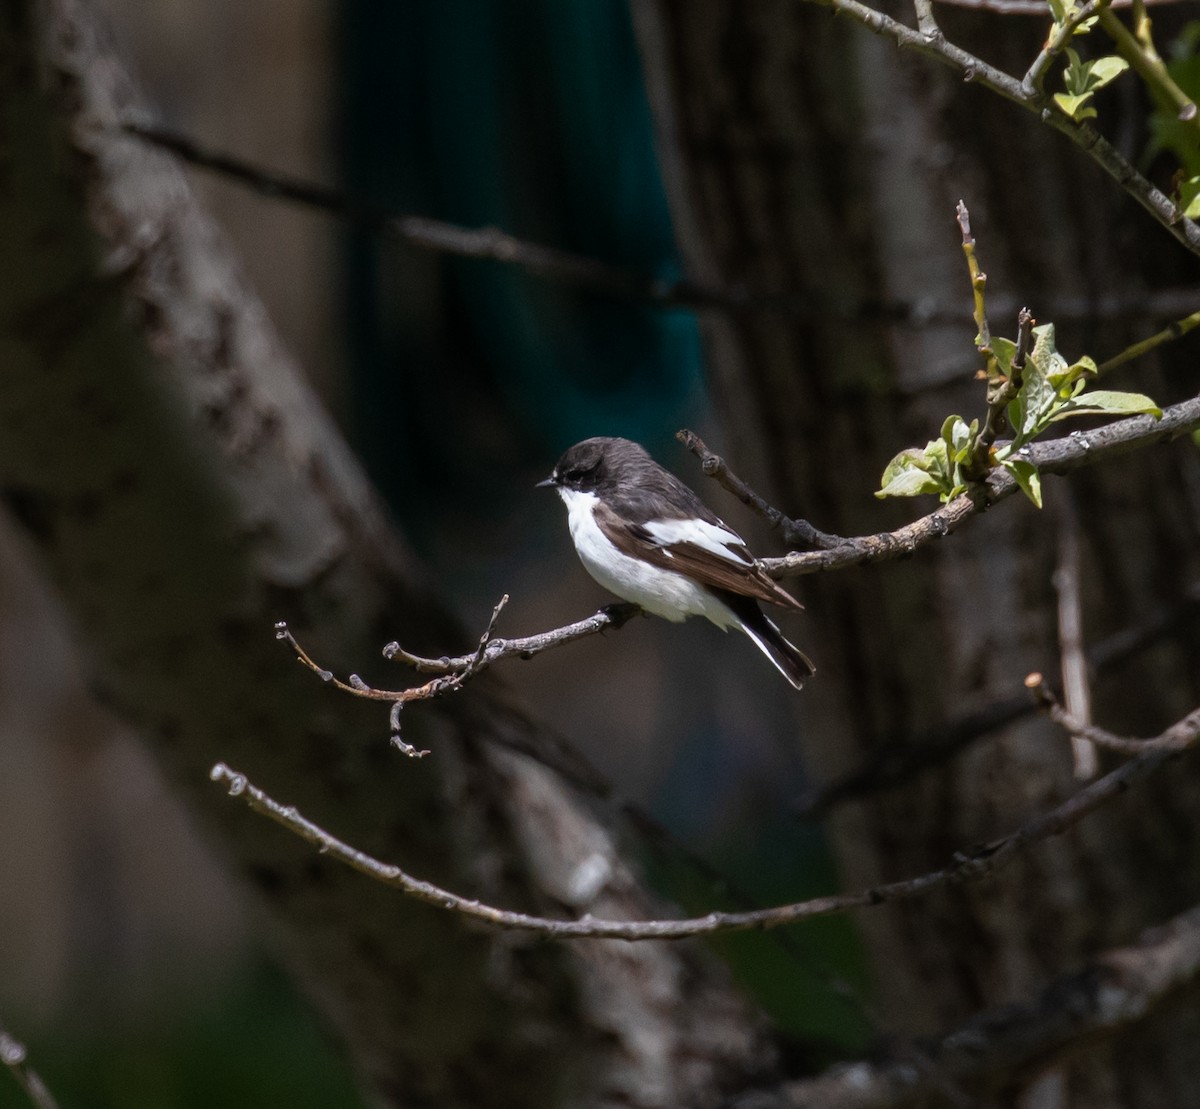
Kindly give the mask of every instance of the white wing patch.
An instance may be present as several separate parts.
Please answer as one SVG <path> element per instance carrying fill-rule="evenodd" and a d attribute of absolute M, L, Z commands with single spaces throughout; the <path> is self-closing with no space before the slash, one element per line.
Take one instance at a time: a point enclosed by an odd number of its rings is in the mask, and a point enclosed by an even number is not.
<path fill-rule="evenodd" d="M 687 543 L 704 549 L 717 556 L 741 567 L 752 565 L 753 560 L 745 549 L 745 544 L 741 537 L 727 527 L 695 518 L 688 520 L 652 520 L 642 525 L 660 546 L 667 547 L 676 544 Z"/>

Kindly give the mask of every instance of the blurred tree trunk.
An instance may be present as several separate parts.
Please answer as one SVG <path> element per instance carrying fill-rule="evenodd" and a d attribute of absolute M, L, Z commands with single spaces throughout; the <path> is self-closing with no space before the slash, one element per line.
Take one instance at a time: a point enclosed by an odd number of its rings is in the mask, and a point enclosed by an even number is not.
<path fill-rule="evenodd" d="M 882 531 L 928 507 L 924 502 L 882 505 L 870 497 L 889 456 L 935 436 L 946 414 L 982 415 L 968 281 L 953 210 L 961 195 L 970 207 L 993 302 L 992 333 L 1015 335 L 1016 308 L 1027 302 L 1041 321 L 1059 320 L 1060 348 L 1104 357 L 1162 325 L 1146 315 L 1101 306 L 1100 297 L 1138 298 L 1189 259 L 1098 168 L 1030 115 L 826 11 L 790 0 L 634 0 L 633 6 L 677 230 L 692 278 L 800 299 L 802 314 L 710 314 L 704 325 L 712 386 L 736 467 L 757 478 L 782 509 L 841 535 Z M 1085 632 L 1091 642 L 1178 602 L 1200 573 L 1196 451 L 1189 442 L 1048 486 L 1045 512 L 1011 501 L 910 562 L 803 580 L 819 677 L 806 692 L 798 731 L 815 769 L 830 778 L 895 745 L 1016 693 L 1029 670 L 1057 674 L 1058 644 L 1052 579 L 1063 506 L 1073 501 L 1080 519 Z M 952 1026 L 979 1008 L 1031 996 L 1053 975 L 1198 900 L 1200 859 L 1194 851 L 1199 762 L 1191 756 L 1178 769 L 1003 871 L 995 880 L 861 916 L 890 1030 L 904 1036 Z M 847 889 L 944 865 L 952 851 L 1004 833 L 1074 789 L 1069 747 L 1045 722 L 1031 718 L 998 730 L 913 780 L 840 808 L 828 826 Z M 1089 1053 L 1066 1076 L 1072 1106 L 1200 1104 L 1196 1010 L 1185 1008 Z M 1189 635 L 1144 649 L 1094 687 L 1096 719 L 1119 730 L 1152 734 L 1200 700 L 1195 626 Z M 1048 22 L 951 11 L 942 21 L 947 37 L 1020 74 L 1036 53 Z M 1137 363 L 1137 385 L 1163 403 L 1178 399 L 1169 364 Z"/>
<path fill-rule="evenodd" d="M 553 913 L 591 911 L 603 916 L 653 915 L 654 905 L 623 862 L 610 831 L 546 765 L 566 757 L 488 675 L 454 699 L 408 712 L 409 738 L 434 750 L 418 764 L 390 750 L 382 714 L 333 695 L 272 641 L 271 622 L 286 617 L 324 663 L 345 674 L 392 636 L 435 654 L 463 649 L 479 634 L 458 628 L 386 518 L 355 462 L 283 351 L 262 310 L 174 162 L 120 131 L 122 118 L 145 110 L 85 4 L 70 0 L 0 7 L 0 305 L 0 500 L 23 525 L 78 623 L 97 694 L 140 728 L 167 775 L 247 882 L 264 914 L 272 941 L 344 1040 L 379 1103 L 450 1106 L 707 1105 L 772 1064 L 761 1026 L 714 963 L 694 947 L 586 942 L 563 946 L 478 928 L 371 884 L 228 800 L 207 776 L 220 759 L 362 849 L 488 901 Z"/>

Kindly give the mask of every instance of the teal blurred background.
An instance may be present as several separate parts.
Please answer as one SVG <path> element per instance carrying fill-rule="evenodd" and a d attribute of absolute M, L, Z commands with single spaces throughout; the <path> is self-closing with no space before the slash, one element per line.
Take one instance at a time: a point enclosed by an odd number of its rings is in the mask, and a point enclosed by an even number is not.
<path fill-rule="evenodd" d="M 694 315 L 567 289 L 507 267 L 411 251 L 199 173 L 193 179 L 226 229 L 290 347 L 348 434 L 450 603 L 471 629 L 482 626 L 500 594 L 511 594 L 502 633 L 539 631 L 585 615 L 609 599 L 578 568 L 557 498 L 532 488 L 568 444 L 592 434 L 637 438 L 768 553 L 770 542 L 674 443 L 676 428 L 692 425 L 720 448 L 719 416 L 706 405 L 699 331 Z M 508 232 L 666 278 L 680 273 L 628 9 L 616 0 L 419 0 L 390 5 L 320 0 L 190 0 L 166 6 L 107 0 L 119 40 L 167 125 L 265 166 L 338 184 L 389 208 Z M 0 1020 L 27 1045 L 64 1107 L 332 1106 L 361 1104 L 333 1039 L 256 944 L 253 920 L 124 727 L 88 702 L 62 619 L 12 534 L 0 540 L 0 770 L 0 842 L 12 845 L 0 863 Z M 505 671 L 528 706 L 574 742 L 690 849 L 732 874 L 758 904 L 800 899 L 832 888 L 835 879 L 818 833 L 789 817 L 788 803 L 805 785 L 795 737 L 804 708 L 748 644 L 706 627 L 637 620 L 622 631 Z M 755 934 L 723 941 L 722 953 L 805 1053 L 820 1060 L 864 1041 L 862 1017 L 829 987 L 829 965 L 855 980 L 862 973 L 849 926 L 839 920 L 792 931 L 787 942 Z M 651 877 L 691 911 L 734 904 L 677 852 L 639 845 Z M 0 1073 L 0 1109 L 27 1104 L 9 1076 Z M 803 617 L 787 628 L 804 644 Z"/>

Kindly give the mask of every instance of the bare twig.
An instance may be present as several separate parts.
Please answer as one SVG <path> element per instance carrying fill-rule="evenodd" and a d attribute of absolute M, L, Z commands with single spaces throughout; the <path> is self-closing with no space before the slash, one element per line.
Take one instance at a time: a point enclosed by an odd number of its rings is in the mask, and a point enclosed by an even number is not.
<path fill-rule="evenodd" d="M 423 757 L 430 752 L 409 745 L 401 736 L 401 711 L 408 703 L 433 699 L 458 691 L 471 679 L 499 660 L 515 655 L 527 659 L 541 652 L 611 628 L 619 628 L 641 609 L 632 604 L 614 604 L 577 623 L 528 637 L 507 640 L 494 637 L 495 624 L 509 599 L 506 593 L 495 607 L 476 650 L 470 655 L 434 659 L 417 656 L 405 651 L 394 641 L 383 648 L 385 657 L 402 661 L 419 671 L 439 675 L 424 684 L 400 690 L 372 687 L 356 674 L 351 674 L 343 681 L 317 663 L 298 642 L 284 621 L 275 625 L 276 638 L 288 643 L 300 662 L 325 681 L 341 691 L 363 699 L 391 703 L 389 718 L 392 744 L 410 757 Z"/>
<path fill-rule="evenodd" d="M 1122 737 L 1077 718 L 1068 709 L 1063 707 L 1040 673 L 1032 673 L 1025 680 L 1026 687 L 1031 691 L 1039 707 L 1074 740 L 1081 739 L 1097 746 L 1123 754 L 1142 756 L 1155 752 L 1178 752 L 1192 747 L 1200 734 L 1200 708 L 1196 709 L 1158 735 L 1150 738 L 1138 738 Z"/>
<path fill-rule="evenodd" d="M 977 331 L 975 342 L 976 348 L 987 357 L 989 368 L 994 361 L 991 348 L 991 338 L 986 313 L 985 301 L 987 278 L 986 273 L 981 269 L 976 252 L 976 242 L 971 231 L 969 211 L 961 198 L 955 208 L 962 239 L 962 249 L 968 265 L 973 295 L 974 315 Z"/>
<path fill-rule="evenodd" d="M 405 651 L 394 640 L 382 649 L 385 658 L 403 663 L 422 673 L 445 674 L 461 674 L 474 664 L 471 672 L 476 673 L 503 659 L 514 656 L 527 660 L 546 650 L 564 645 L 610 629 L 618 629 L 641 610 L 635 603 L 617 603 L 605 607 L 591 616 L 572 624 L 543 633 L 512 639 L 490 637 L 474 655 L 434 658 L 418 656 Z"/>
<path fill-rule="evenodd" d="M 1066 801 L 1001 839 L 957 853 L 948 867 L 908 879 L 849 894 L 827 896 L 792 904 L 739 912 L 714 912 L 692 919 L 627 921 L 597 919 L 588 915 L 576 920 L 560 920 L 507 910 L 470 899 L 411 876 L 395 865 L 383 863 L 340 841 L 289 806 L 279 804 L 237 772 L 219 762 L 210 773 L 213 780 L 228 783 L 231 796 L 242 797 L 253 810 L 267 816 L 337 860 L 382 883 L 432 905 L 507 929 L 530 931 L 552 938 L 605 938 L 631 940 L 664 940 L 719 933 L 774 928 L 816 917 L 918 897 L 945 886 L 980 880 L 994 873 L 1016 853 L 1037 842 L 1062 833 L 1160 767 L 1175 754 L 1194 745 L 1200 733 L 1200 709 L 1156 740 L 1147 741 L 1141 754 L 1074 794 Z"/>
<path fill-rule="evenodd" d="M 1058 633 L 1063 694 L 1068 710 L 1076 719 L 1091 722 L 1091 700 L 1084 646 L 1079 525 L 1069 493 L 1062 501 L 1058 529 L 1058 564 L 1053 575 L 1053 583 L 1057 596 Z M 1094 777 L 1098 769 L 1096 749 L 1092 743 L 1079 736 L 1072 736 L 1075 777 L 1084 780 Z"/>
<path fill-rule="evenodd" d="M 818 1105 L 825 1109 L 887 1109 L 930 1104 L 929 1097 L 938 1093 L 937 1079 L 941 1075 L 977 1093 L 1036 1074 L 1053 1061 L 1069 1057 L 1074 1050 L 1151 1017 L 1200 981 L 1200 908 L 1195 908 L 1144 932 L 1134 944 L 1102 953 L 1080 971 L 1055 979 L 1032 1001 L 985 1010 L 960 1027 L 923 1046 L 935 1070 L 925 1075 L 904 1060 L 864 1061 L 838 1065 L 818 1077 L 796 1081 L 777 1089 L 749 1095 L 746 1101 L 757 1109 L 796 1109 Z"/>
<path fill-rule="evenodd" d="M 1102 363 L 1098 367 L 1098 373 L 1102 375 L 1152 350 L 1163 343 L 1181 338 L 1200 324 L 1200 311 L 1196 311 L 1181 319 L 1173 322 L 1160 331 L 1146 339 L 1133 344 L 1118 354 Z"/>
<path fill-rule="evenodd" d="M 779 557 L 759 560 L 763 569 L 773 577 L 783 578 L 902 558 L 954 531 L 967 520 L 1016 492 L 1017 483 L 1005 470 L 992 470 L 984 480 L 925 517 L 888 533 L 844 539 L 836 546 L 827 550 L 795 552 Z M 1098 429 L 1028 446 L 1024 454 L 1042 473 L 1060 475 L 1107 460 L 1151 443 L 1172 439 L 1200 427 L 1200 397 L 1164 409 L 1161 421 L 1146 415 L 1115 421 Z"/>
<path fill-rule="evenodd" d="M 10 1072 L 36 1109 L 57 1109 L 57 1102 L 47 1086 L 34 1069 L 28 1065 L 26 1047 L 15 1039 L 0 1026 L 0 1061 Z"/>
<path fill-rule="evenodd" d="M 676 432 L 676 438 L 699 459 L 704 473 L 765 519 L 771 526 L 779 531 L 785 546 L 790 548 L 831 549 L 844 540 L 820 531 L 804 520 L 792 519 L 770 505 L 746 483 L 735 474 L 721 457 L 710 451 L 698 435 L 686 428 Z"/>

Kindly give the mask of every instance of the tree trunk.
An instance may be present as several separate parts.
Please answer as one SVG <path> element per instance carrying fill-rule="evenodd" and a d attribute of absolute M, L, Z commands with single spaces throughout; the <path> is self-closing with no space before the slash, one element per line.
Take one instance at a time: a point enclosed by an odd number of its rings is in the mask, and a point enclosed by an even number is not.
<path fill-rule="evenodd" d="M 1162 323 L 1111 309 L 1113 296 L 1135 301 L 1178 264 L 1179 248 L 1082 155 L 1035 118 L 823 10 L 789 0 L 636 0 L 633 5 L 677 229 L 692 278 L 798 300 L 798 312 L 711 313 L 704 324 L 712 385 L 737 468 L 755 476 L 781 509 L 840 535 L 882 531 L 915 514 L 912 505 L 882 505 L 871 497 L 884 463 L 897 450 L 935 437 L 947 413 L 981 417 L 984 403 L 972 341 L 971 293 L 953 212 L 958 198 L 967 200 L 989 282 L 993 331 L 1014 336 L 1016 308 L 1026 302 L 1042 321 L 1059 320 L 1060 348 L 1105 358 Z M 1013 697 L 1030 670 L 1056 675 L 1059 650 L 1052 579 L 1067 505 L 1079 519 L 1085 632 L 1092 642 L 1178 603 L 1200 571 L 1196 451 L 1181 444 L 1048 487 L 1045 512 L 1012 500 L 913 560 L 802 581 L 819 674 L 799 709 L 798 731 L 815 772 L 828 780 L 919 736 L 935 739 L 968 714 Z M 1049 978 L 1196 902 L 1200 889 L 1193 825 L 1200 784 L 1195 756 L 1162 777 L 984 883 L 860 916 L 888 1029 L 906 1037 L 957 1024 L 978 1008 L 1032 997 Z M 990 733 L 917 777 L 838 809 L 828 826 L 847 889 L 916 874 L 1014 827 L 1074 789 L 1070 749 L 1045 721 L 1026 718 Z M 1200 1097 L 1193 1017 L 1175 1013 L 1092 1052 L 1065 1076 L 1071 1105 L 1194 1105 Z M 1121 731 L 1155 733 L 1200 700 L 1195 625 L 1110 669 L 1094 690 L 1096 719 Z M 1020 73 L 1037 52 L 1046 25 L 974 12 L 942 19 L 948 38 Z M 1192 393 L 1165 361 L 1137 364 L 1135 385 L 1164 403 Z M 1032 1076 L 1014 1076 L 1012 1098 Z"/>
<path fill-rule="evenodd" d="M 436 654 L 464 649 L 473 638 L 446 615 L 325 415 L 321 413 L 174 163 L 118 130 L 121 119 L 144 109 L 86 8 L 76 0 L 7 3 L 0 18 L 0 243 L 9 278 L 0 285 L 0 496 L 32 537 L 79 624 L 99 695 L 140 726 L 164 768 L 257 897 L 276 945 L 342 1035 L 380 1104 L 706 1106 L 772 1061 L 760 1026 L 717 967 L 693 947 L 586 942 L 561 947 L 482 930 L 370 884 L 230 801 L 207 778 L 220 759 L 364 850 L 491 902 L 557 912 L 645 916 L 654 907 L 620 857 L 608 828 L 541 762 L 562 762 L 551 743 L 488 675 L 456 698 L 408 711 L 409 738 L 434 752 L 417 764 L 390 750 L 381 711 L 335 696 L 272 641 L 272 622 L 286 617 L 323 663 L 345 674 L 393 637 Z M 581 867 L 602 878 L 580 895 Z"/>

